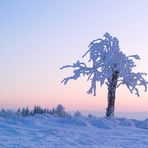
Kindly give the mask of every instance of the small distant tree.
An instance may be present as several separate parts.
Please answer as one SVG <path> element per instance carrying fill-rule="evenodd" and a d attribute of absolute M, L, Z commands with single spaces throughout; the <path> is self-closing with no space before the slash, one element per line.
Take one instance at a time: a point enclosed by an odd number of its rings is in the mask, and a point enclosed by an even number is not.
<path fill-rule="evenodd" d="M 21 114 L 21 110 L 22 109 L 18 108 L 16 114 L 18 116 L 22 115 Z"/>
<path fill-rule="evenodd" d="M 29 108 L 27 107 L 26 106 L 25 112 L 26 116 L 29 116 L 30 114 Z"/>
<path fill-rule="evenodd" d="M 28 107 L 24 108 L 26 107 L 23 107 L 22 112 L 19 108 L 17 111 L 17 115 L 21 115 L 20 114 L 24 117 L 30 116 L 31 114 L 31 112 L 30 112 Z"/>
<path fill-rule="evenodd" d="M 63 105 L 59 104 L 59 106 L 58 104 L 55 111 L 58 116 L 62 117 L 66 116 L 65 107 L 64 109 Z"/>
<path fill-rule="evenodd" d="M 81 117 L 82 116 L 80 111 L 76 111 L 74 114 L 75 117 Z"/>
<path fill-rule="evenodd" d="M 17 112 L 20 113 L 21 111 L 20 107 L 19 109 L 18 107 Z"/>
<path fill-rule="evenodd" d="M 89 62 L 92 63 L 87 66 L 86 63 L 78 61 L 77 62 L 70 65 L 63 66 L 61 69 L 68 68 L 74 68 L 74 72 L 73 70 L 74 75 L 66 78 L 61 81 L 66 85 L 68 81 L 72 79 L 77 80 L 81 75 L 86 76 L 87 76 L 91 83 L 90 89 L 88 90 L 88 94 L 93 94 L 95 97 L 96 93 L 97 82 L 99 82 L 101 86 L 105 84 L 108 88 L 108 105 L 106 110 L 106 116 L 109 117 L 114 116 L 115 100 L 115 95 L 117 86 L 118 88 L 121 84 L 127 86 L 131 93 L 135 92 L 136 95 L 139 96 L 139 92 L 137 86 L 141 86 L 142 84 L 145 88 L 145 92 L 147 90 L 147 86 L 148 82 L 147 83 L 143 76 L 147 74 L 146 73 L 136 72 L 138 73 L 133 72 L 133 68 L 136 66 L 133 60 L 134 59 L 138 60 L 140 59 L 138 55 L 135 55 L 127 56 L 120 50 L 119 46 L 119 42 L 117 38 L 116 37 L 112 37 L 109 33 L 106 33 L 103 39 L 98 39 L 94 40 L 90 43 L 88 51 L 82 56 L 84 57 L 89 54 Z"/>
<path fill-rule="evenodd" d="M 1 111 L 2 113 L 6 113 L 6 111 L 3 107 Z"/>
<path fill-rule="evenodd" d="M 39 106 L 34 106 L 33 110 L 31 114 L 33 115 L 37 114 L 41 114 L 45 113 L 46 109 L 43 109 Z"/>
<path fill-rule="evenodd" d="M 88 118 L 93 118 L 93 115 L 89 113 L 88 116 Z"/>
<path fill-rule="evenodd" d="M 52 110 L 50 109 L 46 109 L 46 113 L 48 114 L 52 114 Z"/>
<path fill-rule="evenodd" d="M 21 114 L 24 118 L 26 115 L 26 111 L 24 107 L 23 108 L 21 112 Z"/>
<path fill-rule="evenodd" d="M 6 117 L 6 110 L 5 109 L 1 109 L 0 112 L 0 117 Z"/>
<path fill-rule="evenodd" d="M 56 114 L 56 109 L 54 108 L 52 109 L 48 112 L 52 115 Z"/>
<path fill-rule="evenodd" d="M 46 108 L 42 108 L 42 114 L 43 114 L 47 113 L 47 109 Z"/>

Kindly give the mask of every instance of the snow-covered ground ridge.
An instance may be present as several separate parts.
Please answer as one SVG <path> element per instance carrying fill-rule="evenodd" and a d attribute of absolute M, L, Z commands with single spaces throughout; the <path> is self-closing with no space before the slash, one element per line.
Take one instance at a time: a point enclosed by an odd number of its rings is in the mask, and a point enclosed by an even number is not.
<path fill-rule="evenodd" d="M 148 148 L 148 119 L 141 121 L 133 119 L 119 118 L 105 118 L 90 117 L 92 118 L 84 117 L 63 117 L 63 118 L 51 116 L 52 115 L 39 115 L 27 117 L 16 117 L 0 118 L 0 148 L 72 148 L 130 148 Z"/>

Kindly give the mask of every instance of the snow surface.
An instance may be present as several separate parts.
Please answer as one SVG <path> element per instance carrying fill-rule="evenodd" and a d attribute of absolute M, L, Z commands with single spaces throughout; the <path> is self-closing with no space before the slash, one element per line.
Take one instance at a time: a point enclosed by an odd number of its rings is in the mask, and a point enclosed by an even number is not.
<path fill-rule="evenodd" d="M 49 115 L 35 115 L 37 116 L 32 116 L 24 118 L 22 117 L 18 117 L 0 118 L 0 148 L 148 148 L 148 118 L 142 121 L 125 119 L 126 118 L 113 118 L 109 119 L 105 118 L 100 118 L 92 117 L 94 118 L 80 117 L 66 117 L 62 118 L 56 117 Z"/>

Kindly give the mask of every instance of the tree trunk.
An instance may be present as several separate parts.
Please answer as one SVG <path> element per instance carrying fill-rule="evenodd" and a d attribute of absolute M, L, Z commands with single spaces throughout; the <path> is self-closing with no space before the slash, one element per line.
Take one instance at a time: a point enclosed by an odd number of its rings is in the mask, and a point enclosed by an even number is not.
<path fill-rule="evenodd" d="M 118 77 L 118 71 L 116 71 L 113 73 L 108 86 L 108 106 L 106 110 L 108 110 L 106 112 L 106 116 L 109 117 L 115 116 L 114 115 L 115 101 L 115 95 L 117 83 Z"/>

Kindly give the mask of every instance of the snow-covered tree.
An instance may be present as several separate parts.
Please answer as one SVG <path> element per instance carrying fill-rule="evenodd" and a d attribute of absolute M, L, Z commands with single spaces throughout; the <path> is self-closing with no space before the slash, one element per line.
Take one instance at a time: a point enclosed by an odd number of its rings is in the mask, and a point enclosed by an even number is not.
<path fill-rule="evenodd" d="M 39 106 L 34 106 L 32 113 L 33 115 L 37 114 L 41 114 L 45 113 L 44 110 L 45 109 L 43 109 Z"/>
<path fill-rule="evenodd" d="M 24 117 L 26 117 L 30 115 L 30 112 L 27 106 L 25 109 L 24 106 L 21 112 L 21 115 Z"/>
<path fill-rule="evenodd" d="M 76 111 L 74 114 L 75 117 L 81 117 L 82 116 L 80 111 Z"/>
<path fill-rule="evenodd" d="M 65 85 L 69 80 L 73 79 L 75 80 L 81 76 L 87 76 L 91 83 L 90 89 L 88 90 L 88 94 L 91 94 L 96 95 L 96 90 L 97 82 L 99 82 L 101 86 L 105 84 L 107 85 L 108 89 L 108 105 L 106 110 L 106 116 L 111 117 L 109 116 L 114 116 L 114 110 L 115 98 L 116 88 L 120 86 L 121 84 L 127 86 L 131 93 L 135 92 L 136 95 L 139 96 L 139 92 L 137 87 L 143 85 L 146 92 L 148 83 L 143 76 L 147 74 L 145 73 L 137 72 L 133 72 L 133 68 L 136 66 L 134 61 L 132 60 L 138 60 L 140 59 L 138 55 L 135 55 L 127 56 L 120 50 L 119 46 L 119 42 L 117 38 L 116 37 L 112 37 L 109 33 L 105 33 L 104 38 L 102 39 L 100 38 L 92 41 L 88 47 L 89 48 L 85 54 L 81 57 L 84 57 L 89 54 L 89 61 L 91 64 L 91 66 L 87 66 L 84 62 L 76 61 L 78 62 L 71 64 L 73 65 L 68 65 L 61 67 L 61 69 L 68 68 L 74 68 L 73 73 L 75 73 L 71 76 L 66 78 L 62 81 Z"/>
<path fill-rule="evenodd" d="M 16 112 L 16 115 L 19 116 L 21 115 L 21 109 L 19 107 Z"/>
<path fill-rule="evenodd" d="M 66 116 L 65 107 L 64 109 L 63 105 L 59 104 L 60 105 L 57 105 L 55 112 L 55 114 L 59 116 L 60 117 L 65 117 Z"/>
<path fill-rule="evenodd" d="M 93 118 L 93 116 L 90 112 L 88 115 L 88 118 Z"/>
<path fill-rule="evenodd" d="M 24 107 L 23 108 L 21 112 L 21 114 L 24 118 L 26 115 L 26 111 Z"/>

